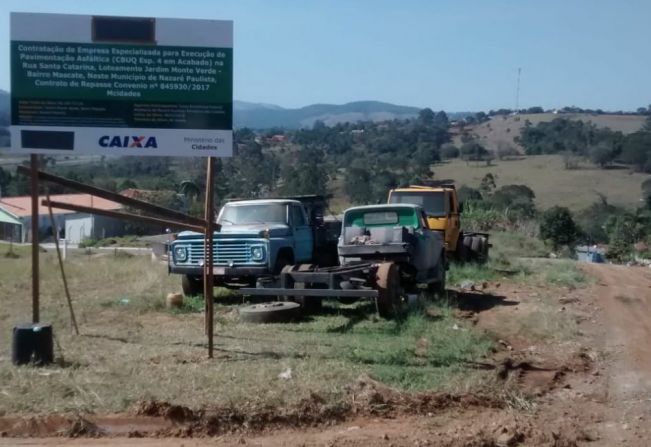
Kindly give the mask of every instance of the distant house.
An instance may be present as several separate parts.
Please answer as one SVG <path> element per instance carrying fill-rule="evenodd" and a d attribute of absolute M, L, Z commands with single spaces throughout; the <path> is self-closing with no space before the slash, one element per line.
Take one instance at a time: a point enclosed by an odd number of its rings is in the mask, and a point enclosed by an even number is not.
<path fill-rule="evenodd" d="M 92 238 L 100 238 L 123 235 L 124 229 L 124 223 L 120 220 L 112 218 L 60 209 L 52 208 L 55 223 L 59 230 L 59 237 L 64 238 L 73 243 L 78 243 L 85 239 Z M 0 239 L 26 243 L 31 240 L 31 196 L 26 196 L 0 198 Z M 105 210 L 121 210 L 121 205 L 111 201 L 86 194 L 63 194 L 50 196 L 51 200 Z M 40 203 L 46 197 L 42 195 L 39 199 L 38 217 L 39 221 L 39 238 L 53 236 L 53 231 L 47 208 Z"/>
<path fill-rule="evenodd" d="M 273 135 L 269 140 L 270 142 L 275 143 L 282 143 L 286 141 L 286 136 L 282 134 L 275 134 L 277 135 Z"/>

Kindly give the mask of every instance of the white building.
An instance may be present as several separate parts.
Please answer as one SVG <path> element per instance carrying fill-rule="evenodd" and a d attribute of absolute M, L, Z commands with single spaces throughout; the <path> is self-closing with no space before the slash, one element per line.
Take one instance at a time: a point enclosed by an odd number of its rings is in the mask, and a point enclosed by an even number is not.
<path fill-rule="evenodd" d="M 52 208 L 55 225 L 59 232 L 59 237 L 67 239 L 70 243 L 78 243 L 85 239 L 97 239 L 123 235 L 124 229 L 124 222 L 113 218 L 76 212 L 62 209 Z M 26 196 L 0 198 L 0 239 L 26 243 L 31 240 L 31 196 Z M 91 207 L 103 210 L 121 210 L 121 204 L 86 194 L 63 194 L 50 196 L 50 200 L 82 206 Z M 47 208 L 40 203 L 46 197 L 42 195 L 39 199 L 39 227 L 40 239 L 47 238 L 53 235 L 52 225 Z"/>

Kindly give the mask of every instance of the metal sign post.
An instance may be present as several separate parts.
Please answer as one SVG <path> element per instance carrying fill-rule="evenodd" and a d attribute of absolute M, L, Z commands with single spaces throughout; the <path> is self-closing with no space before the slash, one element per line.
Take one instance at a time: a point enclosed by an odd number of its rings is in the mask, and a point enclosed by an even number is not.
<path fill-rule="evenodd" d="M 208 340 L 208 357 L 213 358 L 214 309 L 214 299 L 213 295 L 214 287 L 213 254 L 213 237 L 215 216 L 214 209 L 214 157 L 209 157 L 207 167 L 205 210 L 205 219 L 206 223 L 205 227 L 204 250 L 204 291 L 205 313 L 205 327 Z"/>
<path fill-rule="evenodd" d="M 38 174 L 38 155 L 32 154 L 30 157 L 31 183 L 31 225 L 32 247 L 32 323 L 38 323 L 40 319 L 39 276 L 39 214 L 38 210 L 39 206 Z"/>
<path fill-rule="evenodd" d="M 37 154 L 76 156 L 80 155 L 179 156 L 208 158 L 205 220 L 115 195 L 115 201 L 161 217 L 142 216 L 126 213 L 114 213 L 47 200 L 48 206 L 174 226 L 204 232 L 206 245 L 204 264 L 204 277 L 206 304 L 206 332 L 209 336 L 209 357 L 213 355 L 213 275 L 212 242 L 214 229 L 214 157 L 231 157 L 233 153 L 233 21 L 32 13 L 10 13 L 11 103 L 11 150 L 21 154 L 31 154 L 32 216 L 32 266 L 33 322 L 39 322 L 38 181 L 59 181 L 72 189 L 87 190 L 93 195 L 106 198 L 111 193 L 37 171 Z"/>

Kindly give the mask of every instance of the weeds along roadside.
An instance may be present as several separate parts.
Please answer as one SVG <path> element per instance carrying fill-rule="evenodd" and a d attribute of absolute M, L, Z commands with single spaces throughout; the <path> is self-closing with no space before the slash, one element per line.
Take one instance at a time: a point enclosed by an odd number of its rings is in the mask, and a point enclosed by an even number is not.
<path fill-rule="evenodd" d="M 444 302 L 428 302 L 424 308 L 413 309 L 400 320 L 388 321 L 377 318 L 373 308 L 364 302 L 346 306 L 330 302 L 325 305 L 323 313 L 294 324 L 259 325 L 239 323 L 233 306 L 222 304 L 227 296 L 217 298 L 216 360 L 206 360 L 202 317 L 203 301 L 197 298 L 187 299 L 182 310 L 170 311 L 163 306 L 165 295 L 179 288 L 178 278 L 167 274 L 164 268 L 140 256 L 118 257 L 113 254 L 71 255 L 66 263 L 71 289 L 83 336 L 75 337 L 68 334 L 68 317 L 55 255 L 49 251 L 42 256 L 42 320 L 54 322 L 57 339 L 63 349 L 65 364 L 44 369 L 16 368 L 9 363 L 10 328 L 30 314 L 29 253 L 18 249 L 19 259 L 1 259 L 0 279 L 5 306 L 0 313 L 1 339 L 6 340 L 0 347 L 0 393 L 7 396 L 0 404 L 0 412 L 46 413 L 56 411 L 120 412 L 142 399 L 164 400 L 195 407 L 220 401 L 239 405 L 253 400 L 272 405 L 295 402 L 313 392 L 332 402 L 342 399 L 349 384 L 365 374 L 396 388 L 409 391 L 426 390 L 469 391 L 482 389 L 493 380 L 493 373 L 468 367 L 470 363 L 487 360 L 495 340 L 469 322 L 456 318 L 454 307 Z M 449 285 L 454 286 L 454 278 L 500 280 L 502 272 L 493 270 L 495 259 L 487 265 L 451 266 Z M 515 279 L 530 280 L 544 277 L 550 269 L 517 263 Z M 279 379 L 279 373 L 291 369 L 291 380 Z"/>

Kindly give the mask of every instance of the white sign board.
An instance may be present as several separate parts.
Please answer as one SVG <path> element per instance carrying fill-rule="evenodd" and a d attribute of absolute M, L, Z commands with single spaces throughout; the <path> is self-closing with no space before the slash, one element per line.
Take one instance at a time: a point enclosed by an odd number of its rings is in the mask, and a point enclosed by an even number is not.
<path fill-rule="evenodd" d="M 233 21 L 117 17 L 29 13 L 11 13 L 11 133 L 12 149 L 20 153 L 179 156 L 232 157 Z"/>

